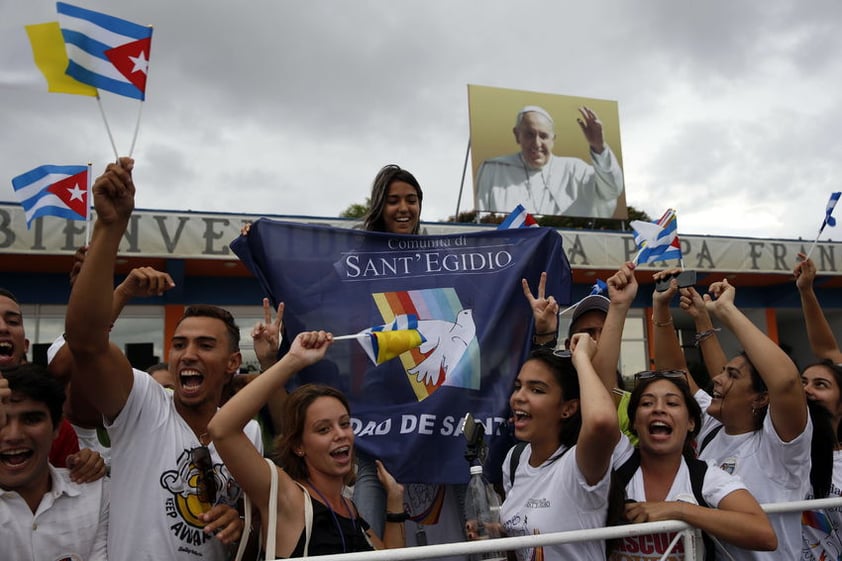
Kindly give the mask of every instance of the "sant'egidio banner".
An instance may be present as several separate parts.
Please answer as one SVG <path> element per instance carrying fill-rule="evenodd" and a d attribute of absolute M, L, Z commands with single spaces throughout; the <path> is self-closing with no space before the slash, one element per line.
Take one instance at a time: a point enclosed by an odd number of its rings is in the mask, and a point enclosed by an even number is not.
<path fill-rule="evenodd" d="M 516 373 L 529 351 L 532 314 L 521 288 L 521 278 L 537 280 L 543 270 L 548 272 L 547 292 L 567 302 L 571 296 L 571 274 L 557 234 L 549 228 L 531 228 L 444 235 L 409 236 L 299 224 L 259 219 L 248 234 L 235 240 L 231 247 L 257 278 L 274 303 L 285 302 L 284 324 L 288 340 L 303 330 L 325 329 L 337 335 L 354 334 L 372 327 L 410 325 L 420 333 L 422 344 L 376 365 L 357 339 L 334 341 L 324 360 L 297 374 L 294 385 L 317 382 L 340 388 L 349 399 L 358 448 L 382 461 L 399 481 L 424 483 L 456 483 L 468 480 L 460 421 L 467 411 L 485 425 L 488 435 L 499 436 L 509 413 L 508 400 Z"/>
<path fill-rule="evenodd" d="M 231 240 L 237 237 L 243 224 L 257 220 L 260 216 L 226 213 L 206 213 L 135 209 L 120 249 L 121 255 L 183 259 L 207 259 L 236 260 L 228 245 Z M 749 272 L 791 275 L 797 252 L 810 248 L 811 240 L 793 240 L 689 235 L 679 232 L 686 267 L 701 272 Z M 27 229 L 23 210 L 18 203 L 0 203 L 0 254 L 69 255 L 85 243 L 85 223 L 51 217 L 35 219 L 31 230 Z M 557 230 L 563 239 L 563 247 L 573 269 L 602 269 L 615 270 L 625 261 L 632 259 L 637 252 L 631 233 L 581 230 Z M 842 243 L 822 241 L 818 243 L 812 255 L 820 273 L 826 275 L 842 275 Z M 491 230 L 494 226 L 476 224 L 422 223 L 422 232 L 437 235 Z M 356 223 L 350 219 L 288 216 L 273 216 L 287 221 L 345 228 L 351 227 Z M 651 268 L 661 268 L 664 263 L 655 263 Z"/>

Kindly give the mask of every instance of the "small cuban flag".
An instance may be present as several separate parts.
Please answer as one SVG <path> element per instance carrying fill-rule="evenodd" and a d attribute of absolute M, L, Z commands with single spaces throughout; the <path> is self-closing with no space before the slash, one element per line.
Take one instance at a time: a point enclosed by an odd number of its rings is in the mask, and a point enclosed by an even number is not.
<path fill-rule="evenodd" d="M 334 340 L 357 339 L 360 344 L 370 359 L 375 365 L 379 365 L 408 351 L 419 346 L 427 340 L 418 330 L 418 321 L 417 316 L 410 314 L 397 316 L 392 323 L 366 329 L 357 334 L 335 337 Z"/>
<path fill-rule="evenodd" d="M 141 100 L 145 99 L 152 28 L 115 17 L 62 2 L 56 2 L 59 22 L 69 61 L 66 74 L 85 84 L 120 95 Z"/>
<path fill-rule="evenodd" d="M 90 172 L 88 165 L 42 165 L 12 179 L 13 189 L 24 210 L 28 229 L 36 218 L 49 215 L 74 220 L 87 220 L 89 207 L 88 201 Z"/>
<path fill-rule="evenodd" d="M 504 220 L 498 227 L 499 230 L 533 227 L 539 227 L 539 225 L 532 215 L 528 213 L 524 207 L 519 203 L 515 208 Z"/>
<path fill-rule="evenodd" d="M 839 199 L 842 194 L 842 192 L 833 192 L 830 196 L 829 200 L 826 207 L 826 212 L 824 220 L 820 230 L 820 234 L 823 231 L 824 227 L 828 225 L 832 227 L 836 226 L 836 221 L 832 214 Z"/>
<path fill-rule="evenodd" d="M 607 283 L 598 278 L 594 284 L 593 284 L 589 295 L 596 295 L 605 294 L 607 290 Z"/>

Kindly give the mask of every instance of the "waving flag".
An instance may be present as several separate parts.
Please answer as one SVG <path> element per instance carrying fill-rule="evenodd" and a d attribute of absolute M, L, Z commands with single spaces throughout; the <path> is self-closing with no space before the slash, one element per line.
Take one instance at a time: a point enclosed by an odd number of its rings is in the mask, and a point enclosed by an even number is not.
<path fill-rule="evenodd" d="M 604 294 L 607 290 L 607 283 L 598 278 L 594 284 L 593 284 L 589 295 L 597 295 Z"/>
<path fill-rule="evenodd" d="M 84 165 L 61 166 L 55 165 L 43 165 L 12 179 L 12 186 L 24 209 L 28 229 L 33 220 L 41 216 L 50 215 L 75 220 L 86 220 L 88 216 L 88 189 L 89 167 Z"/>
<path fill-rule="evenodd" d="M 152 28 L 62 2 L 57 2 L 57 11 L 69 61 L 66 73 L 79 81 L 97 88 L 128 97 L 143 100 L 145 96 Z"/>
<path fill-rule="evenodd" d="M 97 96 L 97 89 L 84 84 L 65 74 L 68 63 L 64 42 L 58 22 L 49 22 L 19 27 L 0 29 L 0 85 L 6 87 L 34 89 L 56 93 Z"/>
<path fill-rule="evenodd" d="M 638 263 L 648 263 L 661 260 L 674 259 L 682 259 L 680 243 L 677 233 L 677 219 L 674 209 L 668 209 L 658 221 L 650 222 L 636 220 L 629 223 L 634 231 L 634 239 L 639 251 L 634 261 Z"/>
<path fill-rule="evenodd" d="M 391 323 L 370 328 L 354 335 L 335 337 L 335 340 L 352 339 L 357 339 L 368 356 L 375 365 L 381 364 L 419 346 L 427 340 L 418 330 L 418 323 L 417 316 L 411 315 L 403 315 L 398 317 Z"/>
<path fill-rule="evenodd" d="M 497 228 L 501 230 L 506 229 L 533 227 L 539 227 L 539 225 L 532 215 L 528 213 L 524 207 L 519 203 L 515 208 Z"/>
<path fill-rule="evenodd" d="M 820 235 L 826 225 L 833 227 L 836 225 L 836 221 L 832 214 L 839 199 L 842 194 L 842 192 L 833 192 L 830 196 L 829 200 L 826 207 L 826 214 L 819 232 Z"/>

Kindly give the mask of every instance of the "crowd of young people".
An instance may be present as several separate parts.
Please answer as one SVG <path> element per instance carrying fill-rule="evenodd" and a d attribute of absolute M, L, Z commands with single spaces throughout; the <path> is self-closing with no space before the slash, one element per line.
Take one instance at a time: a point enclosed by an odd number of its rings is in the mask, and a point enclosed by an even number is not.
<path fill-rule="evenodd" d="M 13 537 L 12 548 L 24 560 L 68 554 L 80 559 L 224 559 L 244 555 L 248 533 L 242 515 L 244 493 L 253 507 L 261 557 L 275 558 L 405 547 L 405 487 L 375 458 L 356 458 L 348 401 L 336 388 L 306 384 L 287 395 L 284 386 L 301 369 L 321 360 L 334 337 L 323 331 L 309 331 L 294 336 L 290 349 L 277 361 L 283 305 L 274 320 L 265 301 L 266 320 L 252 332 L 264 371 L 235 392 L 229 391 L 233 377 L 240 370 L 239 329 L 230 313 L 215 306 L 189 305 L 175 329 L 167 366 L 172 389 L 137 370 L 109 339 L 110 326 L 130 296 L 166 291 L 172 280 L 150 273 L 131 277 L 134 288 L 112 289 L 118 247 L 134 208 L 133 160 L 123 158 L 109 166 L 93 187 L 97 217 L 90 246 L 75 266 L 63 340 L 50 358 L 53 373 L 27 362 L 20 307 L 12 294 L 0 292 L 0 520 Z M 617 408 L 614 394 L 624 393 L 617 368 L 625 319 L 638 290 L 640 274 L 630 262 L 608 280 L 608 295 L 585 298 L 575 310 L 564 345 L 558 345 L 558 305 L 553 296 L 545 294 L 545 275 L 533 296 L 527 281 L 522 285 L 534 317 L 534 350 L 514 378 L 510 404 L 514 436 L 526 444 L 512 448 L 502 464 L 505 497 L 500 511 L 503 535 L 524 535 L 597 527 L 626 522 L 681 520 L 704 531 L 705 559 L 836 559 L 842 550 L 837 510 L 805 513 L 804 518 L 824 516 L 832 532 L 804 523 L 799 513 L 766 515 L 759 504 L 842 495 L 842 354 L 812 288 L 816 266 L 803 254 L 794 271 L 815 363 L 801 371 L 735 304 L 735 289 L 726 279 L 706 289 L 680 288 L 673 279 L 667 290 L 652 293 L 656 370 L 633 373 L 634 387 Z M 423 193 L 417 179 L 398 166 L 385 166 L 375 179 L 363 229 L 418 236 Z M 666 553 L 673 535 L 631 536 L 609 543 L 558 544 L 513 552 L 520 559 L 656 560 Z M 65 453 L 70 472 L 48 455 L 60 433 L 63 409 L 71 419 L 92 407 L 110 437 L 108 464 L 96 451 Z M 708 392 L 689 373 L 672 321 L 672 301 L 693 318 L 712 385 Z M 279 435 L 269 461 L 255 418 L 265 405 Z M 728 360 L 719 344 L 713 320 L 733 334 L 744 350 Z M 654 280 L 672 277 L 674 269 L 655 273 Z M 683 560 L 679 545 L 667 559 Z M 347 488 L 357 478 L 353 501 Z"/>

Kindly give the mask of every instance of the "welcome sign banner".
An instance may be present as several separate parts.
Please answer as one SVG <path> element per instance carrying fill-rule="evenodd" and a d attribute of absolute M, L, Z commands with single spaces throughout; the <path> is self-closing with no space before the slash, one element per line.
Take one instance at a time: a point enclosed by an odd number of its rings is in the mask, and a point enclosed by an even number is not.
<path fill-rule="evenodd" d="M 289 341 L 300 331 L 322 329 L 338 334 L 357 333 L 368 328 L 386 329 L 412 321 L 424 341 L 420 345 L 380 364 L 374 364 L 356 341 L 335 341 L 324 360 L 298 373 L 292 384 L 325 383 L 343 390 L 350 402 L 357 447 L 383 462 L 399 481 L 418 483 L 458 483 L 466 481 L 465 443 L 459 424 L 469 410 L 492 438 L 501 434 L 509 415 L 508 401 L 514 378 L 529 350 L 532 313 L 520 287 L 524 277 L 535 291 L 542 271 L 548 272 L 547 291 L 563 304 L 571 302 L 571 275 L 559 233 L 547 227 L 432 236 L 398 235 L 258 219 L 247 234 L 232 241 L 231 248 L 256 277 L 274 304 L 285 301 L 285 336 Z"/>

